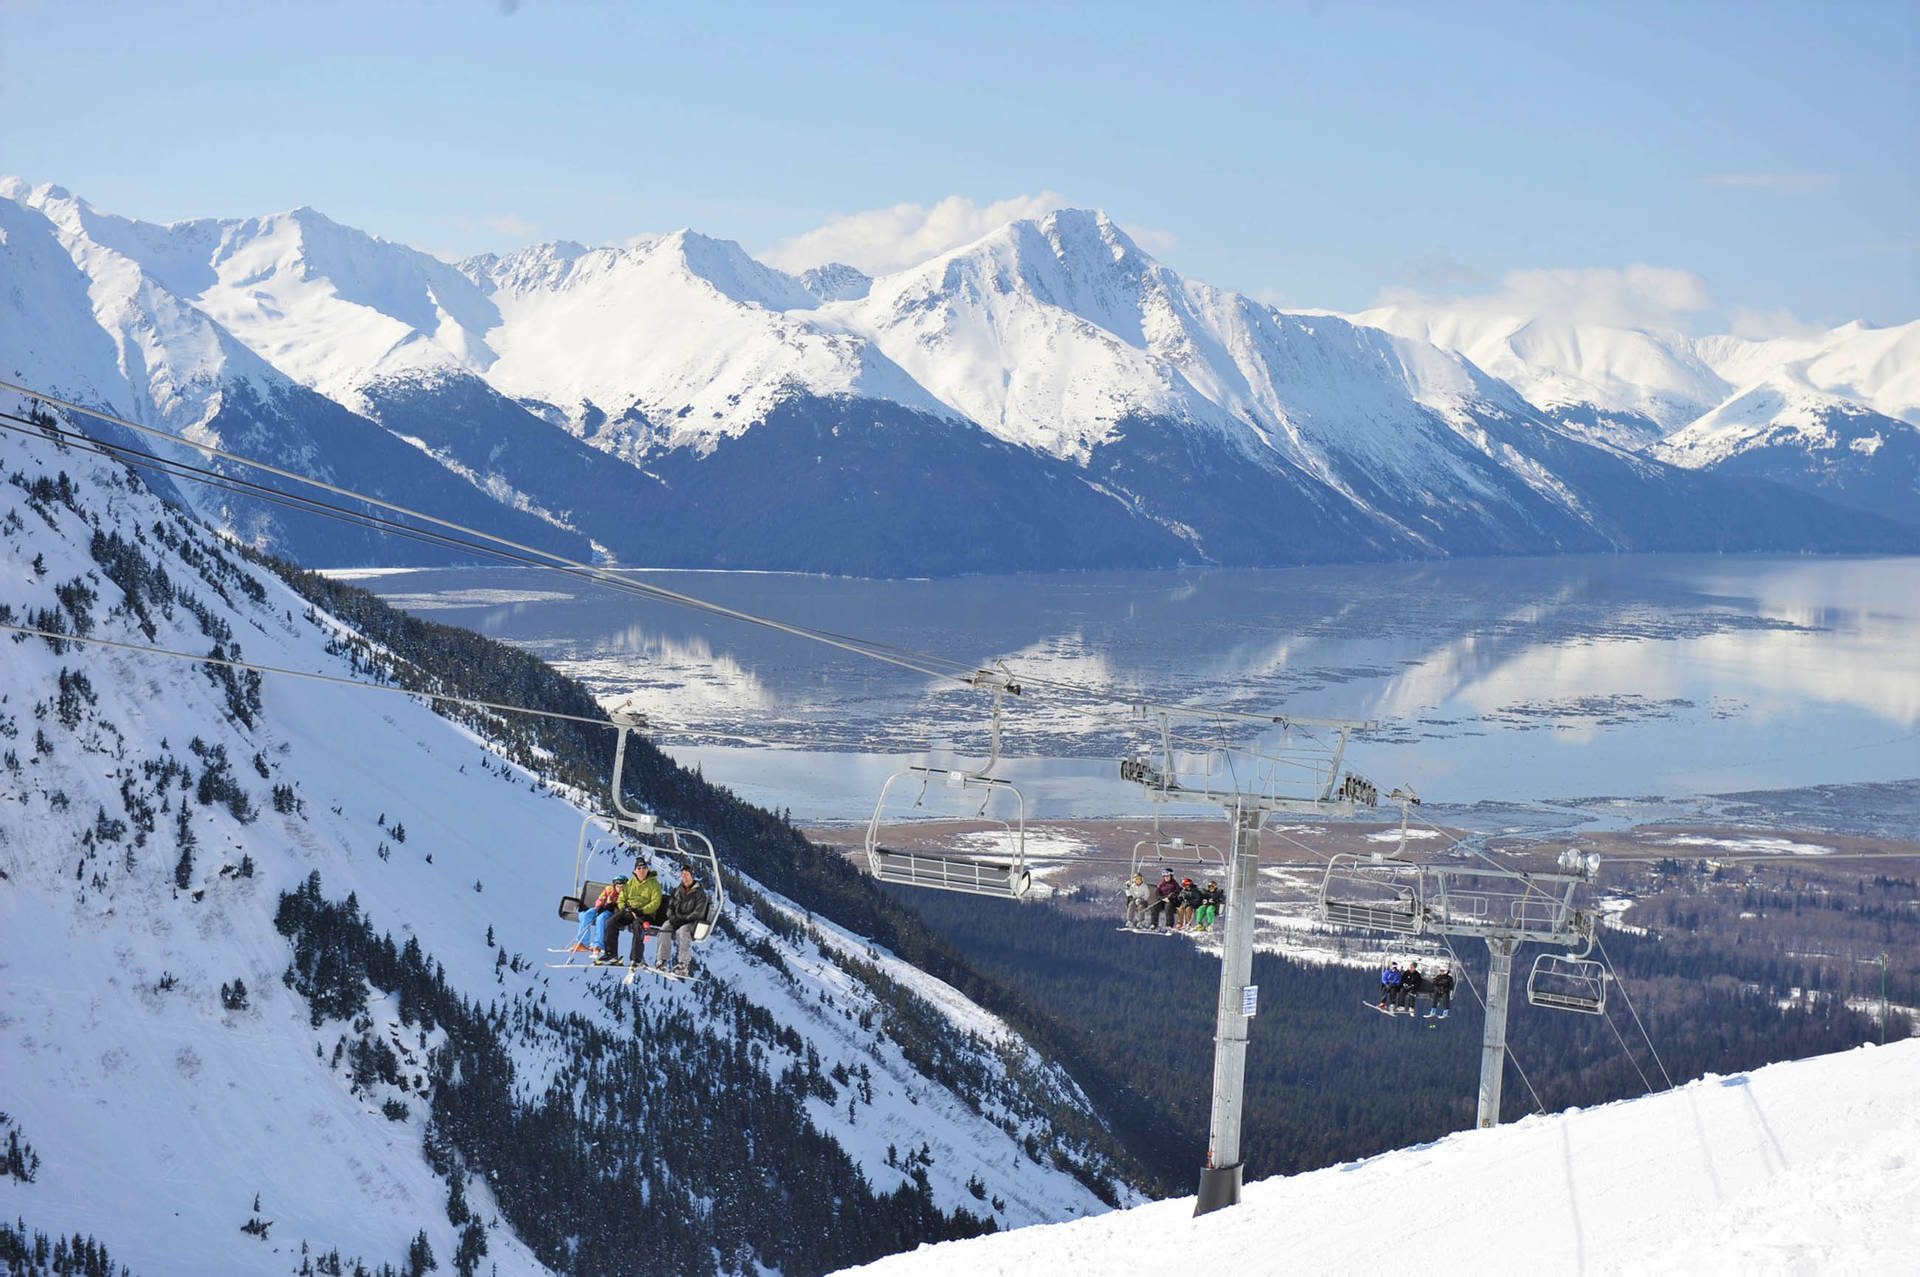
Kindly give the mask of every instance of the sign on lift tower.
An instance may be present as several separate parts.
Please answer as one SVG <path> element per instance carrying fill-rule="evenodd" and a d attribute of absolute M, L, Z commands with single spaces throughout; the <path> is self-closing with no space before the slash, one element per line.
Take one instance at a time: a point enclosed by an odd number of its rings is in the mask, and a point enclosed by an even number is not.
<path fill-rule="evenodd" d="M 1353 817 L 1357 803 L 1372 804 L 1378 796 L 1370 783 L 1351 774 L 1342 782 L 1339 772 L 1350 733 L 1376 728 L 1376 722 L 1242 714 L 1215 710 L 1140 706 L 1138 712 L 1158 718 L 1159 743 L 1120 761 L 1121 780 L 1141 785 L 1149 800 L 1224 808 L 1231 826 L 1226 919 L 1217 1012 L 1208 1154 L 1201 1176 L 1196 1216 L 1240 1202 L 1243 1173 L 1241 1146 L 1245 1064 L 1249 1025 L 1258 1008 L 1258 989 L 1250 983 L 1258 882 L 1259 830 L 1272 812 Z M 1201 723 L 1223 732 L 1235 724 L 1286 729 L 1325 729 L 1335 736 L 1329 743 L 1314 738 L 1269 749 L 1242 747 L 1215 740 L 1194 749 L 1176 748 L 1176 723 Z"/>

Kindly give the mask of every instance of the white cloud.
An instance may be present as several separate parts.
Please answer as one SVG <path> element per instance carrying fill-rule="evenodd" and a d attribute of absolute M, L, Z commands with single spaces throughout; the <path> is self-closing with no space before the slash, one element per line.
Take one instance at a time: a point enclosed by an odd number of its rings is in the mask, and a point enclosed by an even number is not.
<path fill-rule="evenodd" d="M 502 235 L 528 239 L 538 233 L 539 228 L 537 224 L 510 213 L 485 216 L 479 220 L 488 229 Z"/>
<path fill-rule="evenodd" d="M 1489 315 L 1547 315 L 1572 322 L 1612 327 L 1684 330 L 1690 327 L 1689 318 L 1714 306 L 1707 284 L 1701 277 L 1683 270 L 1634 264 L 1623 269 L 1596 268 L 1524 270 L 1509 272 L 1496 290 L 1458 298 L 1439 298 L 1409 290 L 1383 289 L 1378 305 L 1442 305 L 1457 312 Z"/>
<path fill-rule="evenodd" d="M 1048 190 L 1032 196 L 1019 196 L 982 205 L 962 196 L 951 196 L 931 206 L 909 203 L 841 216 L 812 231 L 780 241 L 758 257 L 777 268 L 795 272 L 830 262 L 842 262 L 873 275 L 901 269 L 977 239 L 1013 220 L 1039 217 L 1069 205 L 1063 196 Z"/>
<path fill-rule="evenodd" d="M 1764 341 L 1782 337 L 1817 337 L 1829 331 L 1821 325 L 1801 319 L 1785 308 L 1766 310 L 1735 306 L 1729 318 L 1729 331 L 1732 335 L 1758 341 Z"/>
<path fill-rule="evenodd" d="M 1178 237 L 1171 232 L 1149 227 L 1137 227 L 1128 225 L 1123 227 L 1127 235 L 1147 254 L 1157 257 L 1161 257 L 1179 247 Z"/>

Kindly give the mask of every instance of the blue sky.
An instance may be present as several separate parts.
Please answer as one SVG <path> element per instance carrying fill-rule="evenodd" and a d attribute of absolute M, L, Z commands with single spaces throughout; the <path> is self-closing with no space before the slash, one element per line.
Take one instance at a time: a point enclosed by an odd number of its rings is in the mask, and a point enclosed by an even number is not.
<path fill-rule="evenodd" d="M 1122 3 L 665 5 L 471 2 L 307 5 L 0 0 L 0 171 L 62 184 L 107 210 L 145 218 L 254 215 L 307 203 L 348 224 L 448 255 L 563 237 L 597 244 L 689 224 L 794 265 L 814 249 L 881 263 L 1004 214 L 1059 201 L 1105 208 L 1177 270 L 1283 304 L 1359 309 L 1389 290 L 1486 291 L 1513 271 L 1653 265 L 1697 273 L 1714 302 L 1695 325 L 1783 310 L 1804 321 L 1898 323 L 1920 315 L 1920 3 L 1575 5 Z"/>

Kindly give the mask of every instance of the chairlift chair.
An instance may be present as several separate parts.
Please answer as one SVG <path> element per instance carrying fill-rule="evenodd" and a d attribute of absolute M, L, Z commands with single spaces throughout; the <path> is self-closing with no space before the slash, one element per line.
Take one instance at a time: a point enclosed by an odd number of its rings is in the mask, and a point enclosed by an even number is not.
<path fill-rule="evenodd" d="M 1019 694 L 1020 688 L 1003 667 L 975 672 L 972 685 L 993 690 L 989 756 L 975 767 L 940 768 L 915 764 L 891 775 L 884 783 L 866 832 L 864 845 L 870 874 L 880 881 L 1008 899 L 1023 898 L 1031 888 L 1032 876 L 1025 855 L 1025 799 L 1013 782 L 989 775 L 1000 757 L 1003 698 Z M 887 845 L 881 839 L 890 794 L 901 781 L 919 785 L 912 807 L 921 808 L 937 784 L 939 791 L 961 796 L 974 808 L 970 819 L 998 826 L 1006 840 L 1009 855 L 1003 860 L 953 852 L 928 852 Z M 1006 815 L 989 817 L 997 799 Z"/>
<path fill-rule="evenodd" d="M 1009 781 L 962 771 L 915 765 L 892 775 L 884 785 L 868 827 L 864 843 L 870 874 L 881 881 L 1011 899 L 1023 897 L 1031 888 L 1032 876 L 1025 857 L 1025 801 L 1019 789 Z M 918 782 L 920 788 L 912 806 L 921 807 L 933 786 L 981 797 L 972 818 L 1003 830 L 1010 854 L 1007 859 L 982 859 L 965 853 L 924 851 L 888 845 L 881 841 L 889 797 L 898 781 Z M 998 798 L 1002 807 L 1010 805 L 1009 818 L 988 819 L 987 810 Z"/>
<path fill-rule="evenodd" d="M 1536 960 L 1529 975 L 1527 990 L 1528 1001 L 1535 1006 L 1591 1014 L 1605 1014 L 1607 985 L 1612 978 L 1603 963 L 1581 956 L 1543 953 Z"/>
<path fill-rule="evenodd" d="M 580 912 L 610 884 L 590 877 L 596 862 L 604 861 L 613 867 L 604 871 L 609 881 L 641 855 L 666 857 L 679 865 L 703 864 L 709 877 L 708 908 L 705 917 L 695 924 L 694 941 L 707 939 L 725 911 L 726 894 L 716 850 L 710 840 L 699 831 L 660 824 L 656 815 L 627 807 L 621 794 L 628 733 L 645 722 L 637 716 L 616 714 L 612 717 L 619 731 L 610 795 L 615 815 L 589 814 L 582 822 L 571 893 L 560 898 L 559 917 L 576 923 Z M 670 891 L 675 884 L 663 883 L 663 889 Z"/>
<path fill-rule="evenodd" d="M 1364 857 L 1343 853 L 1333 856 L 1324 874 L 1319 898 L 1319 918 L 1322 924 L 1412 934 L 1421 930 L 1424 904 L 1424 867 L 1405 860 L 1381 856 Z"/>
<path fill-rule="evenodd" d="M 1132 854 L 1132 875 L 1145 875 L 1153 868 L 1178 866 L 1200 869 L 1223 878 L 1226 871 L 1226 859 L 1220 848 L 1214 844 L 1191 842 L 1181 837 L 1156 836 L 1142 839 L 1135 844 Z"/>

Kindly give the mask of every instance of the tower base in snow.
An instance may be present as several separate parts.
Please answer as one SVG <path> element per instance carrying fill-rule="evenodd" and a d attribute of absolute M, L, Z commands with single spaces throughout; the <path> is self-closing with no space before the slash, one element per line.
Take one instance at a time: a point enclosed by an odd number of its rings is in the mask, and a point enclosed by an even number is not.
<path fill-rule="evenodd" d="M 1218 1209 L 1238 1204 L 1241 1200 L 1242 1165 L 1236 1164 L 1228 1167 L 1204 1167 L 1202 1172 L 1195 1212 L 1196 1217 Z"/>

